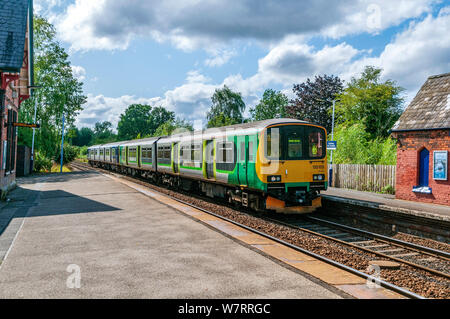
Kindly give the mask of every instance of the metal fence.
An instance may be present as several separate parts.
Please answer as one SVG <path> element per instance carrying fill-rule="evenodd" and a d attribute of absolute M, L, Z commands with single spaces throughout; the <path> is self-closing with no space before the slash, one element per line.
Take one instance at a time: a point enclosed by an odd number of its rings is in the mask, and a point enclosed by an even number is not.
<path fill-rule="evenodd" d="M 364 191 L 381 192 L 393 194 L 395 193 L 396 165 L 374 165 L 352 164 L 333 164 L 333 170 L 332 187 L 354 189 Z"/>

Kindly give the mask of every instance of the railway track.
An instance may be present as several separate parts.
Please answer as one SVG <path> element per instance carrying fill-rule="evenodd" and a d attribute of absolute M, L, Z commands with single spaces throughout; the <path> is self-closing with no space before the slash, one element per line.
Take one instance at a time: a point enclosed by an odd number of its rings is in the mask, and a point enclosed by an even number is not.
<path fill-rule="evenodd" d="M 387 259 L 422 271 L 421 277 L 427 277 L 426 273 L 434 275 L 431 283 L 439 282 L 439 277 L 445 281 L 444 290 L 450 290 L 450 254 L 445 252 L 407 242 L 397 240 L 381 235 L 314 217 L 309 217 L 286 215 L 280 215 L 273 218 L 259 215 L 258 218 L 266 221 L 320 237 L 328 241 L 332 241 L 350 248 L 370 254 L 372 259 L 374 255 L 383 260 Z M 406 289 L 402 286 L 395 285 L 395 280 L 384 281 L 362 271 L 316 253 L 266 233 L 231 219 L 189 202 L 164 192 L 165 195 L 185 204 L 225 220 L 288 246 L 294 249 L 353 273 L 410 298 L 424 298 L 421 295 Z M 111 174 L 112 172 L 98 168 L 93 168 L 84 163 L 71 163 L 72 167 L 84 171 L 92 169 Z M 115 175 L 123 176 L 123 178 L 132 180 L 146 186 L 159 189 L 165 189 L 138 178 L 134 178 L 113 173 Z M 216 203 L 210 205 L 221 206 Z M 241 212 L 241 214 L 248 214 L 248 212 Z M 450 293 L 447 291 L 447 298 Z"/>
<path fill-rule="evenodd" d="M 382 258 L 393 261 L 397 263 L 403 263 L 446 278 L 450 280 L 450 253 L 443 251 L 392 238 L 371 232 L 315 217 L 309 217 L 280 216 L 269 219 L 289 227 L 293 227 L 312 234 L 372 253 Z"/>

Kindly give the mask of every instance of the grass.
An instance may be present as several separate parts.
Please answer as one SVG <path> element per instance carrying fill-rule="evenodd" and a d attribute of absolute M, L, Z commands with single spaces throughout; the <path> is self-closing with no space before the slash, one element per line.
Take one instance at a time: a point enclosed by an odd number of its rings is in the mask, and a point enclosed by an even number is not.
<path fill-rule="evenodd" d="M 52 168 L 51 169 L 50 173 L 59 173 L 60 171 L 60 165 L 58 164 L 53 164 Z M 70 172 L 71 172 L 71 170 L 67 165 L 63 165 L 63 173 Z"/>

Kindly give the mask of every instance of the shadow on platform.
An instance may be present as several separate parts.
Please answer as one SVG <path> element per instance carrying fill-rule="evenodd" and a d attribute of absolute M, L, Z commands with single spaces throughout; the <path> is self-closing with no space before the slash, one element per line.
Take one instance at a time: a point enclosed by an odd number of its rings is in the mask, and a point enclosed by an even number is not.
<path fill-rule="evenodd" d="M 67 192 L 61 190 L 41 191 L 29 190 L 18 187 L 11 195 L 11 202 L 0 210 L 0 235 L 2 234 L 10 222 L 14 218 L 28 218 L 44 216 L 72 214 L 99 213 L 117 211 L 121 209 L 93 200 Z M 69 174 L 65 174 L 60 178 L 70 178 Z"/>

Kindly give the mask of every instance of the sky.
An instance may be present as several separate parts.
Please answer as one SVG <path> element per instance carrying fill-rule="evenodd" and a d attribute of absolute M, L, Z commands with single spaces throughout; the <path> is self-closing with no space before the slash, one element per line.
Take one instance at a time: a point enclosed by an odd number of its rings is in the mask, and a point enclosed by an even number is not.
<path fill-rule="evenodd" d="M 59 41 L 69 53 L 74 75 L 84 83 L 84 93 L 89 98 L 76 122 L 77 127 L 92 127 L 99 121 L 110 121 L 115 128 L 120 116 L 130 104 L 139 103 L 165 107 L 183 119 L 205 123 L 206 113 L 211 105 L 211 97 L 216 89 L 226 85 L 233 90 L 241 93 L 248 110 L 257 104 L 266 88 L 278 90 L 293 98 L 292 86 L 323 74 L 338 76 L 346 82 L 359 75 L 367 64 L 383 68 L 382 80 L 392 79 L 404 88 L 405 107 L 412 99 L 428 76 L 450 72 L 450 0 L 267 0 L 157 0 L 34 0 L 35 12 L 47 18 L 56 27 Z"/>

